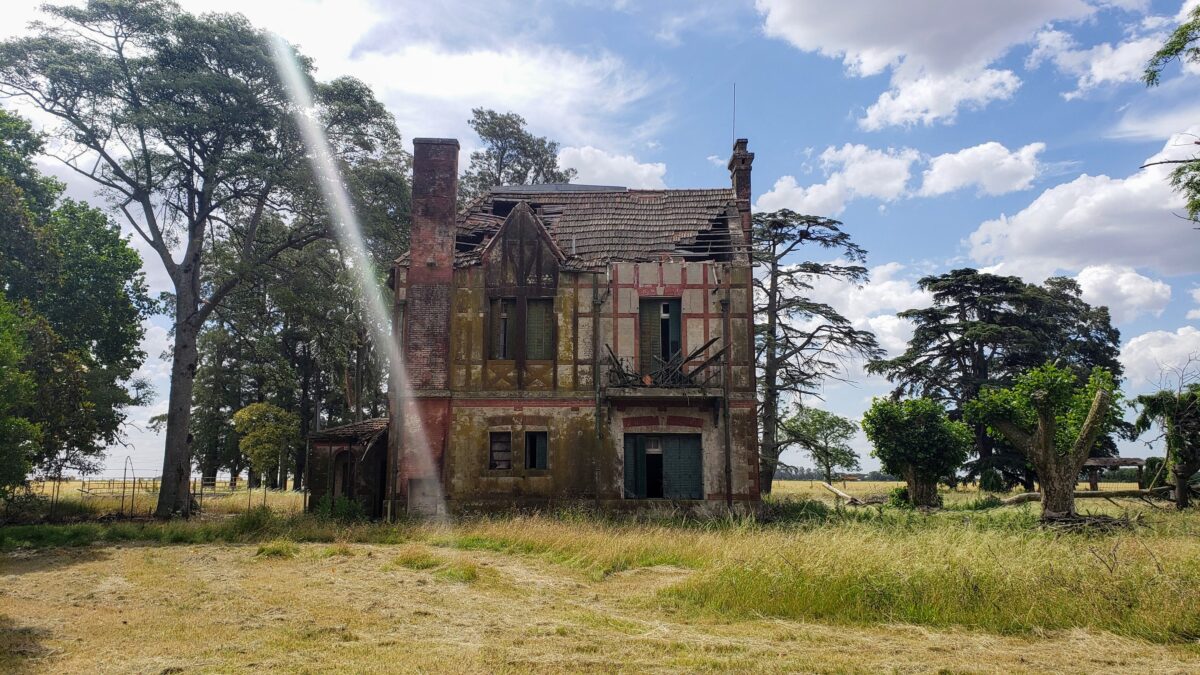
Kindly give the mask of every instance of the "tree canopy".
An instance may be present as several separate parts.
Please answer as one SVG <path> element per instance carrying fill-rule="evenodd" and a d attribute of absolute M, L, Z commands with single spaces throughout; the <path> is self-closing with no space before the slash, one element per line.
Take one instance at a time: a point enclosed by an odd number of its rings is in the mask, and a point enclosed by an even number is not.
<path fill-rule="evenodd" d="M 1148 61 L 1143 76 L 1143 81 L 1149 86 L 1156 86 L 1160 83 L 1162 73 L 1169 64 L 1177 60 L 1185 64 L 1193 64 L 1200 63 L 1200 46 L 1196 45 L 1200 37 L 1200 5 L 1191 9 L 1186 20 L 1175 29 L 1160 48 Z M 1171 174 L 1171 185 L 1185 197 L 1187 217 L 1194 221 L 1200 220 L 1200 157 L 1193 156 L 1187 159 L 1174 159 L 1151 163 L 1177 165 Z"/>
<path fill-rule="evenodd" d="M 952 421 L 939 403 L 929 398 L 920 398 L 903 400 L 875 398 L 864 416 L 862 426 L 873 447 L 872 455 L 879 459 L 884 471 L 903 477 L 908 485 L 909 500 L 916 506 L 938 506 L 936 487 L 938 481 L 953 475 L 966 459 L 971 441 L 970 431 L 963 422 Z"/>
<path fill-rule="evenodd" d="M 818 408 L 802 407 L 781 423 L 782 434 L 789 444 L 795 444 L 805 451 L 820 470 L 825 481 L 832 482 L 835 469 L 854 470 L 859 469 L 859 458 L 848 443 L 858 431 L 858 425 L 851 420 Z"/>
<path fill-rule="evenodd" d="M 460 198 L 465 202 L 485 193 L 493 187 L 504 185 L 522 185 L 570 182 L 578 174 L 574 168 L 560 168 L 557 159 L 559 144 L 544 137 L 535 136 L 526 129 L 526 119 L 514 112 L 500 113 L 489 109 L 474 108 L 469 123 L 481 140 L 484 147 L 471 153 L 469 166 L 459 182 Z"/>
<path fill-rule="evenodd" d="M 1042 489 L 1043 517 L 1050 519 L 1075 516 L 1074 491 L 1079 473 L 1101 436 L 1117 422 L 1120 393 L 1110 372 L 1097 366 L 1085 381 L 1071 369 L 1048 362 L 1017 377 L 1012 387 L 986 389 L 966 407 L 967 418 L 972 422 L 986 424 L 990 433 L 1005 439 L 1025 455 L 1036 467 Z"/>
<path fill-rule="evenodd" d="M 760 488 L 769 493 L 778 461 L 785 444 L 778 431 L 780 413 L 788 399 L 818 393 L 822 381 L 839 376 L 852 358 L 877 358 L 882 352 L 873 333 L 857 328 L 831 305 L 810 298 L 817 280 L 834 280 L 855 284 L 866 282 L 868 275 L 863 263 L 867 252 L 853 242 L 838 220 L 802 215 L 785 209 L 772 213 L 753 214 L 753 260 L 757 268 L 754 278 L 755 347 L 761 397 Z M 845 262 L 791 261 L 797 257 L 817 253 L 839 255 Z"/>
<path fill-rule="evenodd" d="M 237 411 L 233 416 L 235 428 L 240 437 L 239 445 L 241 450 L 249 460 L 253 470 L 266 473 L 286 461 L 290 451 L 299 441 L 299 421 L 296 415 L 272 404 L 259 402 L 251 404 Z"/>

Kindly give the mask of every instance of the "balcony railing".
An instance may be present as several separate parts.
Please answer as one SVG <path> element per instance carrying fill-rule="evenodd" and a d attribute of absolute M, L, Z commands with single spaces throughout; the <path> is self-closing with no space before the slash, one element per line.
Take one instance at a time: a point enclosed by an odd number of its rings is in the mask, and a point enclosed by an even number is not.
<path fill-rule="evenodd" d="M 609 387 L 618 388 L 697 389 L 720 389 L 723 385 L 723 363 L 727 347 L 721 347 L 706 357 L 701 356 L 720 339 L 714 338 L 685 356 L 679 351 L 666 361 L 654 356 L 652 363 L 640 369 L 634 368 L 630 359 L 616 356 L 610 346 L 606 344 L 607 358 L 607 382 Z"/>

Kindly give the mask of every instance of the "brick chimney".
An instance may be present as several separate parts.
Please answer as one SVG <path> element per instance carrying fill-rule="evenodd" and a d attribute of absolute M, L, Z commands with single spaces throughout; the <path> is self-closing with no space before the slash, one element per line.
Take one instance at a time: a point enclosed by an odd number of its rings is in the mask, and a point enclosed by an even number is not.
<path fill-rule="evenodd" d="M 410 262 L 406 277 L 407 289 L 405 358 L 411 385 L 414 390 L 447 390 L 449 380 L 449 340 L 453 271 L 459 142 L 455 139 L 418 138 L 413 140 L 414 152 L 412 195 L 413 215 L 410 238 Z"/>
<path fill-rule="evenodd" d="M 751 219 L 751 173 L 754 154 L 747 151 L 748 139 L 741 138 L 736 140 L 733 146 L 733 151 L 728 163 L 732 185 L 739 212 L 741 216 L 743 230 L 746 234 L 746 240 L 750 241 Z"/>

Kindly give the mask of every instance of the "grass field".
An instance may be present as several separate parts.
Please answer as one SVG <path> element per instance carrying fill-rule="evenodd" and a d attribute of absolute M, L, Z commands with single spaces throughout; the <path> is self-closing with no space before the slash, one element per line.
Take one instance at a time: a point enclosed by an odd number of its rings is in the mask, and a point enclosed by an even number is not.
<path fill-rule="evenodd" d="M 339 524 L 260 511 L 182 523 L 124 523 L 0 528 L 0 670 L 158 672 L 251 670 L 496 672 L 613 671 L 1196 672 L 1200 663 L 1200 518 L 1125 500 L 1080 502 L 1080 509 L 1138 516 L 1142 525 L 1129 532 L 1069 535 L 1038 528 L 1036 505 L 977 511 L 961 507 L 979 496 L 968 492 L 946 495 L 949 509 L 931 515 L 880 507 L 840 509 L 804 481 L 779 486 L 786 500 L 776 522 L 688 520 L 678 516 L 638 521 L 598 519 L 577 511 L 431 524 Z M 893 486 L 847 483 L 848 493 L 877 493 Z"/>

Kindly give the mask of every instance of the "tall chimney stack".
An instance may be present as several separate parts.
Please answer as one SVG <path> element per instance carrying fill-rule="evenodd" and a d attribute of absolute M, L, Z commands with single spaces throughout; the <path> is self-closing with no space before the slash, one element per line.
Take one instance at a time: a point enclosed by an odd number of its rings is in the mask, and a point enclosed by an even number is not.
<path fill-rule="evenodd" d="M 736 140 L 733 146 L 733 151 L 728 163 L 732 185 L 747 242 L 750 242 L 751 220 L 751 173 L 754 154 L 747 150 L 748 139 L 742 138 Z"/>
<path fill-rule="evenodd" d="M 418 138 L 413 140 L 414 154 L 412 195 L 413 215 L 410 238 L 410 261 L 406 278 L 407 288 L 405 361 L 413 390 L 447 390 L 449 380 L 449 341 L 453 272 L 459 143 L 456 139 Z"/>

